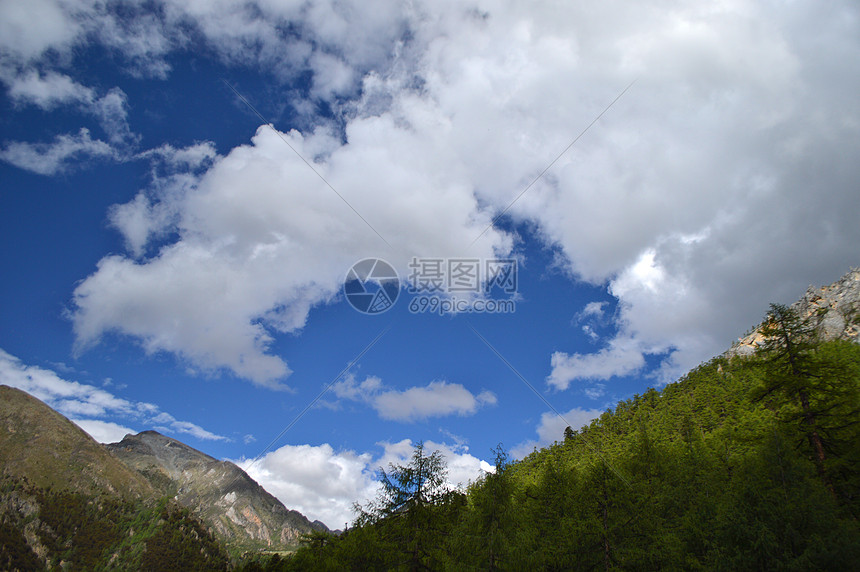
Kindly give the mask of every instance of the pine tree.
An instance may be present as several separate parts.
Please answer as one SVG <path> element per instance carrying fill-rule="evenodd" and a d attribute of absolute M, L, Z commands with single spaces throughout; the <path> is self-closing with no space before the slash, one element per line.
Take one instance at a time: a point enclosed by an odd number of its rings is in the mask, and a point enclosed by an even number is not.
<path fill-rule="evenodd" d="M 376 501 L 361 509 L 357 524 L 361 526 L 379 526 L 386 537 L 402 549 L 403 563 L 408 570 L 419 570 L 432 569 L 440 557 L 439 549 L 443 543 L 441 538 L 446 505 L 455 499 L 447 487 L 447 470 L 441 453 L 437 450 L 427 456 L 423 443 L 418 442 L 407 465 L 389 465 L 389 471 L 379 469 L 379 478 L 382 489 Z"/>
<path fill-rule="evenodd" d="M 821 438 L 816 429 L 816 417 L 810 406 L 809 395 L 812 382 L 816 376 L 810 358 L 815 342 L 815 331 L 808 320 L 802 320 L 796 311 L 785 305 L 771 304 L 771 309 L 761 330 L 766 342 L 759 351 L 759 356 L 764 358 L 765 368 L 765 377 L 762 398 L 774 392 L 790 399 L 796 395 L 802 409 L 803 421 L 808 427 L 808 437 L 815 454 L 815 460 L 818 471 L 823 475 L 826 456 Z"/>
<path fill-rule="evenodd" d="M 766 341 L 757 354 L 763 368 L 763 382 L 755 397 L 760 400 L 773 396 L 780 397 L 786 404 L 794 404 L 794 413 L 789 407 L 785 411 L 789 419 L 798 421 L 801 431 L 809 445 L 818 475 L 833 492 L 833 487 L 827 472 L 829 457 L 840 454 L 841 436 L 845 428 L 858 422 L 857 378 L 859 369 L 855 359 L 839 359 L 851 353 L 850 348 L 834 351 L 833 347 L 840 346 L 840 342 L 821 343 L 815 326 L 814 315 L 803 319 L 793 308 L 777 304 L 772 305 L 761 331 Z"/>

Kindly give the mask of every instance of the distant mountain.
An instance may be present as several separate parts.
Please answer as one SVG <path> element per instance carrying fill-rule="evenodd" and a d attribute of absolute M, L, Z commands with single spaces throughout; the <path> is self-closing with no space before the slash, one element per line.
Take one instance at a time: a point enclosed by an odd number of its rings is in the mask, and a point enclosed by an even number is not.
<path fill-rule="evenodd" d="M 228 560 L 224 548 L 201 522 L 175 501 L 167 499 L 138 472 L 126 466 L 76 425 L 39 400 L 20 390 L 0 385 L 0 570 L 152 570 L 171 569 L 227 570 Z"/>
<path fill-rule="evenodd" d="M 296 548 L 302 534 L 315 530 L 328 531 L 321 522 L 312 522 L 299 512 L 288 509 L 233 463 L 217 460 L 176 440 L 152 431 L 127 436 L 119 443 L 102 445 L 69 420 L 26 392 L 6 386 L 0 386 L 0 475 L 42 490 L 63 491 L 93 497 L 107 496 L 153 506 L 164 497 L 170 497 L 186 508 L 234 552 L 263 549 L 280 551 Z"/>
<path fill-rule="evenodd" d="M 790 306 L 797 311 L 802 319 L 810 319 L 822 341 L 827 341 L 840 339 L 860 342 L 860 269 L 852 269 L 835 282 L 827 286 L 817 287 L 810 286 L 804 295 Z M 748 334 L 740 338 L 724 355 L 730 357 L 741 355 L 752 355 L 764 341 L 759 325 Z"/>
<path fill-rule="evenodd" d="M 0 390 L 0 472 L 14 477 L 21 478 L 38 487 L 88 494 L 112 494 L 131 499 L 155 499 L 158 495 L 154 487 L 142 476 L 119 461 L 83 430 L 39 400 L 23 391 L 3 385 Z"/>
<path fill-rule="evenodd" d="M 176 440 L 153 431 L 147 431 L 134 435 L 128 435 L 120 442 L 105 446 L 118 459 L 144 476 L 161 494 L 172 497 L 199 517 L 220 537 L 232 547 L 245 550 L 261 549 L 280 550 L 297 547 L 300 536 L 313 530 L 328 530 L 322 523 L 310 521 L 299 512 L 287 509 L 278 499 L 271 495 L 235 464 L 217 460 Z"/>

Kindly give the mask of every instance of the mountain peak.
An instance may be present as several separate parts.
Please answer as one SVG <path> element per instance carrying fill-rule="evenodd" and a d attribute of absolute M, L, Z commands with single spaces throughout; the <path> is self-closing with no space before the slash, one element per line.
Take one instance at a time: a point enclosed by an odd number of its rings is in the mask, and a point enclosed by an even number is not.
<path fill-rule="evenodd" d="M 328 530 L 322 523 L 311 522 L 301 513 L 288 509 L 233 463 L 218 460 L 175 439 L 151 430 L 127 435 L 118 443 L 101 445 L 76 425 L 41 401 L 19 389 L 0 385 L 0 473 L 23 479 L 35 486 L 93 495 L 111 494 L 134 499 L 156 500 L 160 497 L 172 497 L 187 508 L 228 544 L 241 550 L 265 548 L 282 550 L 296 547 L 301 535 L 314 530 Z"/>
<path fill-rule="evenodd" d="M 174 479 L 190 465 L 218 462 L 215 458 L 205 454 L 173 438 L 163 435 L 157 431 L 147 430 L 134 435 L 128 434 L 120 442 L 106 445 L 107 448 L 123 460 L 136 459 L 142 456 L 158 461 L 156 465 L 167 472 Z"/>
<path fill-rule="evenodd" d="M 145 431 L 135 435 L 126 435 L 123 440 L 106 446 L 116 457 L 148 478 L 153 485 L 165 495 L 172 496 L 179 502 L 190 509 L 231 545 L 244 549 L 261 548 L 289 548 L 297 546 L 300 535 L 315 530 L 328 530 L 322 523 L 312 523 L 302 514 L 288 509 L 276 498 L 270 494 L 240 468 L 231 462 L 218 460 L 177 440 L 154 431 Z"/>

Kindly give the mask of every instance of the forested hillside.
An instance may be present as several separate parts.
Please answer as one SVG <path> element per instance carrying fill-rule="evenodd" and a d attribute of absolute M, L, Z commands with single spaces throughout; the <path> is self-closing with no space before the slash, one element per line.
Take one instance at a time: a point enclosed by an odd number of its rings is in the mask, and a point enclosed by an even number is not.
<path fill-rule="evenodd" d="M 227 553 L 215 538 L 188 511 L 169 499 L 154 503 L 135 501 L 113 495 L 92 495 L 66 490 L 47 489 L 30 484 L 26 479 L 4 475 L 0 480 L 0 570 L 113 570 L 146 571 L 178 570 L 199 571 L 226 570 L 228 566 Z"/>
<path fill-rule="evenodd" d="M 502 448 L 497 449 L 496 470 L 462 493 L 443 488 L 444 465 L 440 456 L 417 447 L 410 464 L 383 471 L 384 494 L 373 505 L 364 507 L 354 527 L 339 537 L 313 533 L 294 557 L 246 563 L 245 570 L 439 569 L 470 570 L 852 570 L 860 566 L 860 422 L 860 345 L 845 340 L 819 341 L 811 316 L 801 317 L 795 309 L 774 305 L 760 330 L 762 341 L 753 356 L 717 357 L 659 391 L 652 389 L 620 404 L 577 432 L 569 428 L 556 444 L 509 464 Z"/>

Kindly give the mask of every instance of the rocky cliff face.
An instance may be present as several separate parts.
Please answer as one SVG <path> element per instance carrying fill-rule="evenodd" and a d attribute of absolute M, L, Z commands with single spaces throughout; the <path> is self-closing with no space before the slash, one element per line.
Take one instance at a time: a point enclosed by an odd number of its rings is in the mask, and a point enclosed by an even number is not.
<path fill-rule="evenodd" d="M 810 318 L 823 340 L 844 339 L 860 343 L 860 269 L 853 269 L 829 286 L 817 287 L 810 286 L 802 298 L 790 306 L 798 311 L 801 318 Z M 765 341 L 758 327 L 749 334 L 739 339 L 726 354 L 727 358 L 739 355 L 751 355 Z"/>
<path fill-rule="evenodd" d="M 150 483 L 164 494 L 172 496 L 198 516 L 220 537 L 233 547 L 247 550 L 263 548 L 278 550 L 297 547 L 300 536 L 312 530 L 325 530 L 325 526 L 318 522 L 312 523 L 300 513 L 288 509 L 233 463 L 217 460 L 182 443 L 153 431 L 147 431 L 136 435 L 127 435 L 121 442 L 105 445 L 117 458 L 149 479 Z"/>

